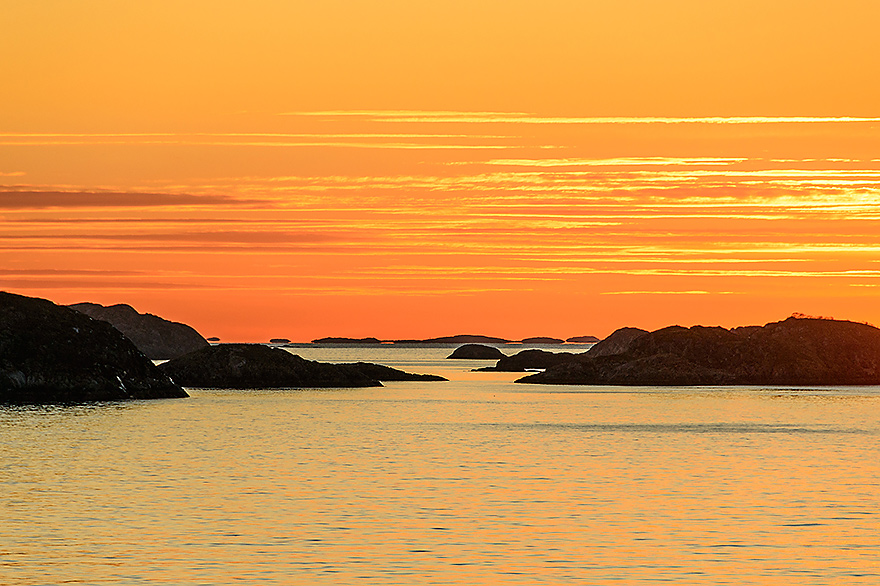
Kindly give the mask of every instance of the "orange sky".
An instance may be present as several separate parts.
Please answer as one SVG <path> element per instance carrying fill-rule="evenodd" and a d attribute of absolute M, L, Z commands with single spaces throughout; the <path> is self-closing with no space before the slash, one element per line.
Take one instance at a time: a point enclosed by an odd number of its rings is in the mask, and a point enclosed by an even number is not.
<path fill-rule="evenodd" d="M 15 0 L 0 5 L 0 288 L 60 302 L 128 303 L 230 341 L 285 337 L 303 341 L 327 335 L 409 338 L 468 332 L 510 337 L 604 335 L 621 326 L 764 323 L 797 312 L 880 323 L 880 81 L 876 76 L 880 6 L 877 2 L 523 1 L 210 1 L 151 2 Z"/>

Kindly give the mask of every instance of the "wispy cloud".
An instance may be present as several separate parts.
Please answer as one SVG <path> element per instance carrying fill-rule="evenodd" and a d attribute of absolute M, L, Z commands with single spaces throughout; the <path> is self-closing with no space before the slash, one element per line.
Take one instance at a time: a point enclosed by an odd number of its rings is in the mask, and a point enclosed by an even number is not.
<path fill-rule="evenodd" d="M 575 117 L 543 116 L 531 113 L 515 112 L 485 112 L 365 110 L 335 111 L 289 112 L 280 114 L 286 116 L 353 117 L 365 118 L 378 122 L 487 123 L 541 124 L 751 124 L 790 124 L 879 122 L 880 118 L 840 116 L 834 117 L 765 116 L 701 117 Z"/>
<path fill-rule="evenodd" d="M 868 298 L 880 283 L 880 242 L 875 235 L 880 216 L 880 162 L 870 150 L 880 119 L 843 117 L 770 117 L 644 118 L 549 117 L 521 112 L 330 111 L 294 113 L 255 129 L 283 132 L 139 133 L 4 133 L 0 140 L 14 156 L 5 163 L 0 196 L 0 282 L 25 289 L 150 291 L 149 296 L 167 289 L 248 291 L 296 296 L 358 296 L 469 295 L 532 291 L 548 295 L 605 295 L 605 305 L 642 303 L 644 295 L 667 296 L 666 303 L 686 306 L 716 296 L 835 292 Z M 104 157 L 124 163 L 103 176 Z M 69 149 L 40 149 L 40 145 L 71 145 Z M 26 168 L 29 180 L 16 180 Z"/>
<path fill-rule="evenodd" d="M 16 269 L 0 268 L 0 275 L 13 276 L 45 276 L 61 277 L 76 276 L 124 276 L 147 275 L 153 276 L 154 273 L 145 271 L 119 270 L 89 269 Z"/>
<path fill-rule="evenodd" d="M 113 138 L 160 138 L 177 139 L 199 137 L 223 139 L 224 138 L 280 138 L 285 139 L 308 138 L 316 138 L 320 139 L 333 138 L 379 139 L 390 138 L 430 139 L 439 138 L 507 138 L 503 135 L 444 134 L 428 133 L 281 133 L 252 132 L 248 133 L 205 133 L 201 132 L 191 133 L 163 133 L 159 132 L 149 133 L 7 133 L 0 132 L 0 138 L 19 139 L 76 138 L 92 139 Z"/>
<path fill-rule="evenodd" d="M 0 234 L 0 241 L 34 239 L 45 240 L 78 240 L 158 242 L 177 242 L 277 244 L 289 243 L 294 244 L 308 243 L 353 242 L 357 237 L 337 235 L 324 232 L 318 233 L 294 233 L 263 230 L 261 231 L 220 231 L 186 232 L 178 231 L 163 233 L 119 233 L 91 234 L 85 233 L 73 234 L 45 233 L 37 235 L 21 234 Z"/>
<path fill-rule="evenodd" d="M 740 294 L 742 293 L 731 291 L 718 291 L 696 290 L 670 291 L 638 290 L 640 291 L 606 291 L 598 293 L 601 295 L 731 295 Z"/>
<path fill-rule="evenodd" d="M 633 166 L 637 167 L 668 166 L 722 166 L 745 162 L 747 158 L 712 158 L 704 157 L 682 158 L 656 157 L 634 157 L 630 158 L 595 159 L 577 158 L 569 158 L 555 159 L 551 158 L 535 159 L 492 159 L 481 164 L 489 165 L 523 167 L 576 167 L 580 166 L 599 167 Z"/>
<path fill-rule="evenodd" d="M 386 117 L 419 118 L 427 116 L 441 118 L 458 118 L 462 116 L 497 117 L 526 117 L 531 115 L 524 112 L 504 112 L 482 111 L 467 112 L 457 111 L 389 110 L 327 110 L 325 111 L 297 111 L 280 113 L 281 116 L 341 117 L 388 118 Z"/>
<path fill-rule="evenodd" d="M 285 133 L 280 132 L 180 133 L 151 132 L 147 133 L 0 133 L 0 146 L 15 147 L 78 146 L 123 146 L 132 145 L 155 146 L 248 147 L 276 147 L 295 148 L 318 147 L 331 148 L 448 150 L 493 149 L 514 148 L 517 144 L 509 144 L 516 136 L 478 133 L 440 133 L 382 132 L 344 133 L 335 132 Z M 474 141 L 466 143 L 461 140 Z"/>
<path fill-rule="evenodd" d="M 121 146 L 134 145 L 173 146 L 230 147 L 297 148 L 340 148 L 363 149 L 418 150 L 497 150 L 523 148 L 523 145 L 507 144 L 456 144 L 401 142 L 368 142 L 315 140 L 311 141 L 253 140 L 248 141 L 238 140 L 211 141 L 189 140 L 158 140 L 136 141 L 121 139 L 99 139 L 93 140 L 71 139 L 30 139 L 15 141 L 0 141 L 0 146 L 40 147 L 55 146 Z M 554 145 L 540 145 L 532 148 L 559 148 Z"/>
<path fill-rule="evenodd" d="M 131 280 L 127 279 L 66 279 L 62 280 L 42 279 L 23 279 L 11 281 L 0 280 L 0 288 L 6 290 L 61 289 L 65 290 L 78 289 L 94 290 L 99 289 L 136 291 L 141 290 L 199 290 L 213 288 L 209 283 L 182 283 L 144 279 Z"/>
<path fill-rule="evenodd" d="M 221 195 L 198 195 L 163 193 L 96 191 L 46 191 L 16 188 L 0 188 L 0 209 L 86 208 L 162 207 L 167 206 L 208 206 L 253 204 L 231 196 Z"/>

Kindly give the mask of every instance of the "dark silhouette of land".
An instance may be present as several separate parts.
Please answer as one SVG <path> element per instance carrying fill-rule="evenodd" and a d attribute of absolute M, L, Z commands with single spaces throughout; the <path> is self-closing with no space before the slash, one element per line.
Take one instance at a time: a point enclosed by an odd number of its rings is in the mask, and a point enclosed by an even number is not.
<path fill-rule="evenodd" d="M 446 359 L 465 359 L 488 360 L 497 360 L 505 357 L 505 354 L 495 347 L 478 344 L 466 344 L 455 349 Z"/>
<path fill-rule="evenodd" d="M 403 381 L 407 382 L 414 381 L 447 381 L 448 379 L 437 375 L 427 374 L 415 374 L 409 373 L 383 365 L 361 362 L 342 364 L 340 366 L 353 369 L 368 377 L 376 380 L 382 382 Z"/>
<path fill-rule="evenodd" d="M 476 370 L 483 371 L 524 372 L 528 370 L 541 369 L 546 369 L 575 359 L 580 355 L 567 352 L 550 352 L 538 349 L 528 349 L 506 357 L 499 359 L 496 365 L 492 367 L 485 367 Z"/>
<path fill-rule="evenodd" d="M 167 377 L 125 336 L 106 321 L 97 320 L 75 310 L 41 299 L 0 292 L 0 403 L 44 404 L 49 403 L 70 403 L 187 397 L 187 393 Z"/>
<path fill-rule="evenodd" d="M 502 345 L 512 344 L 535 345 L 554 345 L 568 343 L 594 343 L 600 340 L 593 336 L 583 336 L 571 338 L 564 340 L 560 338 L 548 337 L 532 337 L 517 341 L 504 338 L 481 335 L 465 334 L 422 339 L 405 339 L 383 340 L 374 337 L 360 338 L 336 337 L 328 337 L 312 340 L 311 344 L 346 344 L 350 345 L 367 344 L 382 344 L 387 343 L 401 345 L 434 345 L 477 344 Z"/>
<path fill-rule="evenodd" d="M 467 334 L 415 340 L 394 340 L 393 343 L 398 344 L 506 344 L 511 342 L 507 339 L 488 336 Z"/>
<path fill-rule="evenodd" d="M 729 329 L 697 326 L 689 328 L 674 326 L 647 333 L 631 329 L 620 330 L 575 359 L 518 380 L 522 383 L 558 384 L 675 386 L 708 385 L 781 385 L 802 386 L 869 385 L 880 384 L 880 329 L 864 324 L 846 321 L 794 317 L 763 326 Z"/>
<path fill-rule="evenodd" d="M 179 384 L 186 387 L 246 389 L 269 388 L 349 388 L 382 386 L 381 381 L 447 380 L 433 375 L 414 375 L 388 367 L 368 363 L 334 364 L 307 360 L 283 350 L 259 344 L 222 344 L 205 348 L 162 364 L 159 368 Z"/>
<path fill-rule="evenodd" d="M 209 344 L 193 329 L 149 314 L 142 315 L 126 304 L 107 307 L 84 303 L 65 308 L 46 300 L 0 292 L 0 403 L 65 403 L 188 396 L 180 386 L 224 388 L 308 388 L 381 386 L 381 381 L 445 381 L 437 375 L 413 374 L 373 363 L 329 364 L 306 360 L 289 352 L 259 344 Z M 497 365 L 479 370 L 510 371 L 544 370 L 515 382 L 555 384 L 675 386 L 682 385 L 778 385 L 793 386 L 880 385 L 880 329 L 866 324 L 797 315 L 780 322 L 734 328 L 673 326 L 650 332 L 636 328 L 621 328 L 580 354 L 529 349 L 508 357 L 495 346 L 466 342 L 447 358 L 497 360 Z M 199 348 L 156 367 L 129 337 L 137 338 L 156 355 L 161 355 L 152 342 L 169 330 L 174 333 L 162 340 L 165 349 L 191 343 Z M 464 335 L 423 340 L 431 345 L 478 339 L 506 345 L 506 339 Z M 379 339 L 323 338 L 315 343 L 376 344 Z M 562 343 L 559 339 L 531 338 L 536 343 Z M 111 324 L 112 320 L 128 330 L 127 336 Z M 287 343 L 287 339 L 275 338 L 272 343 Z"/>
<path fill-rule="evenodd" d="M 565 343 L 565 340 L 557 338 L 547 337 L 532 337 L 521 340 L 521 343 L 525 345 L 554 345 L 561 344 Z"/>
<path fill-rule="evenodd" d="M 617 330 L 607 337 L 597 343 L 587 351 L 587 355 L 593 357 L 622 354 L 627 350 L 634 340 L 649 332 L 640 328 L 624 327 Z"/>
<path fill-rule="evenodd" d="M 344 344 L 361 345 L 380 344 L 383 342 L 375 337 L 361 338 L 331 337 L 323 338 L 312 340 L 312 344 Z"/>
<path fill-rule="evenodd" d="M 68 306 L 95 319 L 108 322 L 130 339 L 148 358 L 155 360 L 171 359 L 208 346 L 209 342 L 202 337 L 195 329 L 188 325 L 167 320 L 152 314 L 141 314 L 129 305 L 119 304 L 106 307 L 95 303 L 79 303 Z"/>

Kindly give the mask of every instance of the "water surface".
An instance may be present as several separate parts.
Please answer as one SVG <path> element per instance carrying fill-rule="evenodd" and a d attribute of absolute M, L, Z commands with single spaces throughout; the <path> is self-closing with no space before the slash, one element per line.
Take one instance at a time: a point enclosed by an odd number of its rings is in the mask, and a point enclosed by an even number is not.
<path fill-rule="evenodd" d="M 293 350 L 307 358 L 337 361 L 366 360 L 449 377 L 448 383 L 386 383 L 386 387 L 350 390 L 192 390 L 190 399 L 63 407 L 0 408 L 0 583 L 5 584 L 437 584 L 880 584 L 880 463 L 880 389 L 550 387 L 513 384 L 515 373 L 475 373 L 468 370 L 485 362 L 443 360 L 449 348 L 310 348 Z"/>

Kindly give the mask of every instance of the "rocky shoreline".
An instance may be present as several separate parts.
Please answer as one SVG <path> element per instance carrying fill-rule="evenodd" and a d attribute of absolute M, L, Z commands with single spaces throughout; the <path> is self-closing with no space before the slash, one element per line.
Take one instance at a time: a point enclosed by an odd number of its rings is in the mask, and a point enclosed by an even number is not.
<path fill-rule="evenodd" d="M 188 397 L 187 393 L 157 368 L 129 339 L 107 322 L 94 319 L 82 313 L 46 300 L 0 292 L 0 403 L 31 404 L 91 402 Z"/>
<path fill-rule="evenodd" d="M 731 329 L 696 326 L 689 328 L 673 326 L 652 332 L 626 332 L 626 336 L 618 336 L 617 344 L 599 345 L 571 360 L 517 380 L 519 383 L 593 385 L 658 386 L 704 386 L 727 385 L 798 386 L 880 385 L 880 330 L 870 325 L 846 321 L 793 317 L 763 326 Z"/>
<path fill-rule="evenodd" d="M 335 364 L 306 360 L 286 349 L 260 344 L 210 344 L 191 328 L 147 314 L 143 316 L 127 305 L 104 307 L 88 303 L 66 308 L 46 300 L 0 292 L 0 403 L 71 403 L 188 397 L 183 387 L 252 389 L 265 388 L 352 388 L 382 386 L 383 381 L 446 381 L 438 375 L 414 374 L 377 364 L 362 362 Z M 621 328 L 581 353 L 555 352 L 531 347 L 509 356 L 493 345 L 469 343 L 458 346 L 448 359 L 495 360 L 495 365 L 476 370 L 502 372 L 535 372 L 514 382 L 553 385 L 724 386 L 729 385 L 802 386 L 880 385 L 880 329 L 861 323 L 795 316 L 779 322 L 734 328 L 671 326 L 650 332 L 637 328 Z M 107 310 L 144 325 L 135 330 L 192 331 L 197 338 L 187 335 L 198 348 L 156 366 L 134 342 L 107 321 L 86 315 L 97 312 L 107 318 Z M 559 339 L 536 338 L 534 343 L 559 344 Z M 287 346 L 287 339 L 276 338 L 272 343 Z M 444 344 L 451 338 L 434 338 L 436 344 Z M 356 342 L 372 344 L 376 339 L 362 339 Z M 323 343 L 332 344 L 341 339 L 323 339 Z M 140 340 L 157 339 L 150 333 Z"/>

